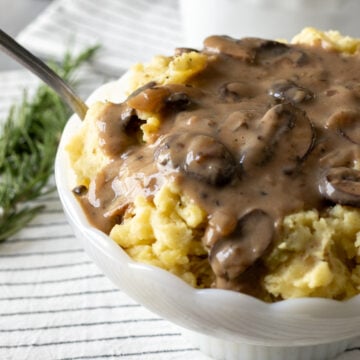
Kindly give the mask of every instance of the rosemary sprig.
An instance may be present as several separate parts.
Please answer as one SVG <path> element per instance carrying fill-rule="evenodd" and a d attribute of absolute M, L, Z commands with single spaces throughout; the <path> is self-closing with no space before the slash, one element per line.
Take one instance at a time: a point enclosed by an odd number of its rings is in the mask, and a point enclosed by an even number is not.
<path fill-rule="evenodd" d="M 0 242 L 5 240 L 25 226 L 30 221 L 42 210 L 43 206 L 32 202 L 55 189 L 48 183 L 53 171 L 54 160 L 58 143 L 63 127 L 71 114 L 70 110 L 54 91 L 45 85 L 39 85 L 34 96 L 31 100 L 25 91 L 21 104 L 12 107 L 0 131 Z M 74 58 L 67 52 L 61 65 L 51 64 L 55 71 L 67 81 L 71 82 L 74 72 L 81 65 L 92 57 L 98 48 L 93 46 Z"/>

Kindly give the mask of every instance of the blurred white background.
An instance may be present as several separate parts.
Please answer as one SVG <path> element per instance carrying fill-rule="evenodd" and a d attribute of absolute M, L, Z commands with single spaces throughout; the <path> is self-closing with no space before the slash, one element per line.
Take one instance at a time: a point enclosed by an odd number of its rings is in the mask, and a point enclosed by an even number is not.
<path fill-rule="evenodd" d="M 185 45 L 192 47 L 199 47 L 206 36 L 213 34 L 224 34 L 239 38 L 247 36 L 277 39 L 277 38 L 289 40 L 305 27 L 311 26 L 323 30 L 338 30 L 344 35 L 349 35 L 355 37 L 360 37 L 360 30 L 358 24 L 358 19 L 360 11 L 360 0 L 354 0 L 180 0 L 180 5 L 184 31 Z"/>
<path fill-rule="evenodd" d="M 51 0 L 0 0 L 0 28 L 4 31 L 13 36 L 15 36 L 29 23 L 48 5 L 51 3 Z M 20 68 L 21 67 L 6 55 L 0 52 L 0 70 L 7 70 Z"/>

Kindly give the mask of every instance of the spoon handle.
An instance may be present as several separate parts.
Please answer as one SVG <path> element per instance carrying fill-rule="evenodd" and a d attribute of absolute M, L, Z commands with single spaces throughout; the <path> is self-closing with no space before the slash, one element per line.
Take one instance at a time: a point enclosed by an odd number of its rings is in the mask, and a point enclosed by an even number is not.
<path fill-rule="evenodd" d="M 0 48 L 14 59 L 34 73 L 62 97 L 62 98 L 81 119 L 83 120 L 88 109 L 87 106 L 61 78 L 43 62 L 23 47 L 10 36 L 0 29 Z"/>

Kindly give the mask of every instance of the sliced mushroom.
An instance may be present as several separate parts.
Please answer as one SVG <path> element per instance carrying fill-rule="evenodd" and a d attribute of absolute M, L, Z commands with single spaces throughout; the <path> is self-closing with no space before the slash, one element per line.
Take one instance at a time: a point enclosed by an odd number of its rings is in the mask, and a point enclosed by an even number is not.
<path fill-rule="evenodd" d="M 179 112 L 184 110 L 188 108 L 192 103 L 192 101 L 188 94 L 184 92 L 174 92 L 169 95 L 165 100 L 165 104 L 171 109 Z"/>
<path fill-rule="evenodd" d="M 211 185 L 218 186 L 223 186 L 229 183 L 235 174 L 236 166 L 235 160 L 225 145 L 220 142 L 211 136 L 201 134 L 192 137 L 187 146 L 187 152 L 183 167 L 185 172 L 194 177 Z"/>
<path fill-rule="evenodd" d="M 102 105 L 99 110 L 96 122 L 96 127 L 98 131 L 99 145 L 108 156 L 116 157 L 126 151 L 131 146 L 139 144 L 141 140 L 142 134 L 140 127 L 144 121 L 138 118 L 135 111 L 125 103 L 117 104 L 108 102 Z"/>
<path fill-rule="evenodd" d="M 214 186 L 222 186 L 228 184 L 233 177 L 236 171 L 236 164 L 234 158 L 224 144 L 218 141 L 212 136 L 202 134 L 186 133 L 166 137 L 160 144 L 155 152 L 155 159 L 160 168 L 166 167 L 174 170 L 178 169 L 190 176 L 194 178 Z"/>
<path fill-rule="evenodd" d="M 245 171 L 249 170 L 254 166 L 263 166 L 276 158 L 278 164 L 284 171 L 288 171 L 294 168 L 305 158 L 312 148 L 315 140 L 315 133 L 312 125 L 305 112 L 289 104 L 279 104 L 267 111 L 259 123 L 258 130 L 258 135 L 252 139 L 244 149 L 241 158 L 241 163 Z"/>
<path fill-rule="evenodd" d="M 216 276 L 231 280 L 236 278 L 240 275 L 262 256 L 272 241 L 274 233 L 274 223 L 272 218 L 264 211 L 259 209 L 255 209 L 243 216 L 238 222 L 234 232 L 230 235 L 217 241 L 210 251 L 210 264 Z"/>
<path fill-rule="evenodd" d="M 139 92 L 132 96 L 127 99 L 127 105 L 137 110 L 152 113 L 157 113 L 161 111 L 165 104 L 165 100 L 170 94 L 170 90 L 165 86 L 159 86 L 155 87 L 148 87 Z"/>
<path fill-rule="evenodd" d="M 338 167 L 334 168 L 331 168 L 325 171 L 322 176 L 319 183 L 319 191 L 326 199 L 330 200 L 335 203 L 343 205 L 348 205 L 358 207 L 360 207 L 360 171 L 353 169 L 345 167 Z"/>
<path fill-rule="evenodd" d="M 293 82 L 288 80 L 282 80 L 273 84 L 268 91 L 269 95 L 271 96 L 276 100 L 282 102 L 288 102 L 294 105 L 311 100 L 314 96 L 312 92 L 304 87 L 300 86 Z"/>
<path fill-rule="evenodd" d="M 359 127 L 360 119 L 360 114 L 357 112 L 352 110 L 344 110 L 340 110 L 331 116 L 327 122 L 327 128 L 333 128 L 339 132 L 343 136 L 352 143 L 360 145 L 360 125 Z"/>
<path fill-rule="evenodd" d="M 256 63 L 260 64 L 264 64 L 272 61 L 289 52 L 290 48 L 289 46 L 284 43 L 279 42 L 270 40 L 265 40 L 259 39 L 257 40 L 256 55 Z"/>
<path fill-rule="evenodd" d="M 237 82 L 229 82 L 222 85 L 219 89 L 219 95 L 220 99 L 226 102 L 237 102 L 244 98 L 248 98 L 253 96 L 254 92 L 254 88 L 250 85 L 245 83 L 246 82 L 235 81 Z"/>
<path fill-rule="evenodd" d="M 318 163 L 321 169 L 337 168 L 339 167 L 354 168 L 358 162 L 358 160 L 360 157 L 360 149 L 357 145 L 349 144 L 346 146 L 340 145 L 331 148 L 331 144 L 328 143 L 319 145 L 320 149 L 316 150 L 321 154 L 325 154 L 319 158 Z"/>
<path fill-rule="evenodd" d="M 244 61 L 249 63 L 253 63 L 255 59 L 256 53 L 254 49 L 253 42 L 254 39 L 248 38 L 244 38 L 240 40 L 235 39 L 228 36 L 211 36 L 206 38 L 204 42 L 205 51 L 212 53 L 221 53 Z"/>
<path fill-rule="evenodd" d="M 291 49 L 287 55 L 286 60 L 287 58 L 292 65 L 300 67 L 305 65 L 307 64 L 309 60 L 309 56 L 303 51 L 298 49 L 292 48 Z"/>
<path fill-rule="evenodd" d="M 139 118 L 137 115 L 135 110 L 130 108 L 126 108 L 120 115 L 121 125 L 124 130 L 125 134 L 130 138 L 139 142 L 141 141 L 142 133 L 140 128 L 142 124 L 144 124 L 146 121 Z"/>

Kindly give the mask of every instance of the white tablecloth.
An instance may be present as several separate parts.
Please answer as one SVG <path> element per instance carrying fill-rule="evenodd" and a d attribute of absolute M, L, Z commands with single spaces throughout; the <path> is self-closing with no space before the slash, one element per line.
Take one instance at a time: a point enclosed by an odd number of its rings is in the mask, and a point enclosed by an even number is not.
<path fill-rule="evenodd" d="M 184 339 L 176 326 L 160 318 L 136 303 L 120 290 L 115 288 L 85 254 L 65 219 L 56 193 L 41 201 L 47 207 L 29 226 L 5 243 L 0 244 L 0 359 L 68 360 L 73 359 L 133 359 L 152 360 L 185 359 L 204 360 L 208 359 Z M 65 49 L 71 48 L 75 51 L 100 42 L 102 47 L 81 89 L 81 94 L 85 96 L 100 83 L 108 78 L 120 76 L 129 65 L 137 61 L 147 61 L 156 53 L 166 53 L 181 43 L 179 14 L 176 1 L 158 0 L 154 1 L 140 0 L 57 0 L 35 21 L 17 37 L 22 43 L 43 57 L 60 59 Z M 21 96 L 23 87 L 33 90 L 38 81 L 25 70 L 0 73 L 0 118 L 4 118 L 10 105 Z M 354 360 L 360 358 L 360 351 L 355 349 L 340 356 L 339 360 Z"/>

